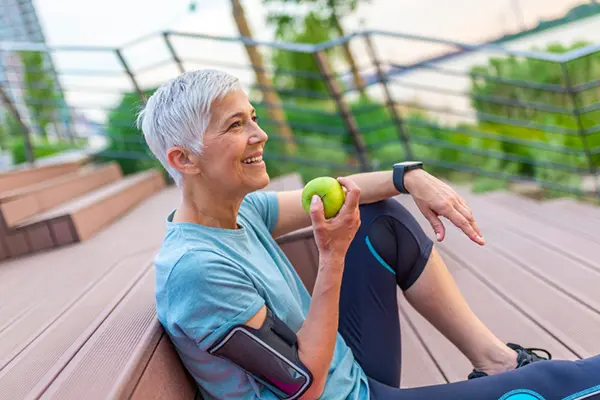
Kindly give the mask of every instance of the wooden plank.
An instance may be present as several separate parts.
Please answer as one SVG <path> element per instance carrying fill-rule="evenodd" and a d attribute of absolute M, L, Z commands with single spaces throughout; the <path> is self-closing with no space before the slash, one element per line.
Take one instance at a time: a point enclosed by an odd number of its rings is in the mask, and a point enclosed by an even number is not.
<path fill-rule="evenodd" d="M 49 221 L 49 224 L 56 246 L 62 246 L 74 243 L 79 240 L 78 236 L 70 216 L 55 218 Z"/>
<path fill-rule="evenodd" d="M 549 212 L 540 206 L 544 203 L 523 197 L 503 192 L 499 192 L 483 196 L 485 200 L 508 208 L 528 217 L 533 216 L 539 220 L 547 224 L 583 237 L 600 244 L 600 221 L 594 221 L 582 215 L 575 216 L 559 211 L 549 213 Z"/>
<path fill-rule="evenodd" d="M 117 163 L 110 163 L 101 167 L 86 168 L 33 185 L 21 188 L 8 193 L 3 193 L 0 206 L 7 225 L 12 226 L 27 218 L 31 217 L 37 213 L 45 211 L 92 191 L 117 180 L 123 175 Z"/>
<path fill-rule="evenodd" d="M 112 313 L 114 308 L 127 294 L 133 284 L 139 280 L 143 272 L 149 270 L 151 255 L 147 253 L 142 254 L 125 259 L 120 263 L 112 267 L 108 273 L 82 291 L 69 291 L 65 289 L 69 286 L 63 284 L 61 293 L 54 293 L 24 319 L 3 334 L 2 347 L 3 352 L 0 356 L 0 399 L 8 399 L 23 398 L 27 396 L 39 396 L 81 349 L 107 317 Z"/>
<path fill-rule="evenodd" d="M 457 260 L 487 286 L 491 292 L 498 294 L 530 320 L 536 323 L 577 356 L 583 358 L 600 353 L 600 343 L 597 339 L 600 334 L 600 315 L 538 278 L 530 272 L 520 267 L 504 256 L 488 246 L 482 248 L 473 243 L 460 231 L 451 224 L 446 224 L 448 234 L 441 248 L 446 251 L 443 253 Z M 424 227 L 428 223 L 413 205 L 406 201 L 407 206 Z M 478 219 L 483 220 L 481 214 Z"/>
<path fill-rule="evenodd" d="M 482 228 L 486 229 L 489 246 L 493 248 L 514 263 L 534 274 L 537 278 L 555 287 L 566 295 L 571 297 L 590 308 L 600 313 L 600 297 L 598 291 L 600 287 L 600 275 L 599 271 L 570 258 L 559 252 L 548 248 L 533 240 L 512 234 L 510 230 L 498 227 L 488 229 L 485 221 Z"/>
<path fill-rule="evenodd" d="M 46 311 L 38 311 L 13 329 L 14 341 L 7 340 L 6 332 L 0 335 L 0 359 L 4 359 L 12 349 L 14 345 L 25 341 L 44 325 L 44 320 L 39 315 L 46 315 L 51 318 L 48 310 L 52 308 L 55 317 L 74 298 L 85 292 L 86 286 L 99 279 L 124 258 L 132 255 L 153 252 L 160 244 L 164 236 L 165 228 L 165 219 L 178 199 L 177 189 L 172 188 L 152 196 L 144 203 L 100 233 L 92 240 L 49 252 L 39 253 L 23 259 L 14 259 L 3 262 L 0 266 L 0 305 L 5 305 L 0 311 L 0 321 L 9 321 L 31 306 L 32 301 L 45 303 L 49 298 L 59 301 L 46 305 Z"/>
<path fill-rule="evenodd" d="M 22 168 L 11 170 L 6 172 L 0 173 L 0 192 L 8 191 L 34 184 L 66 174 L 71 173 L 80 168 L 80 162 L 67 162 L 67 163 L 47 165 L 46 166 Z"/>
<path fill-rule="evenodd" d="M 136 180 L 132 180 L 129 185 L 120 186 L 119 190 L 108 191 L 88 202 L 83 206 L 71 212 L 71 218 L 78 234 L 78 239 L 82 241 L 90 238 L 98 232 L 129 211 L 157 191 L 154 181 L 153 174 L 148 174 L 144 179 Z"/>
<path fill-rule="evenodd" d="M 305 286 L 311 294 L 316 280 L 318 265 L 313 259 L 305 239 L 296 241 L 285 243 L 280 246 L 294 267 L 294 268 L 300 276 Z"/>
<path fill-rule="evenodd" d="M 192 400 L 197 390 L 196 385 L 192 378 L 188 374 L 176 352 L 172 343 L 166 334 L 163 334 L 147 366 L 130 399 L 133 400 L 160 400 L 164 399 L 181 400 Z"/>
<path fill-rule="evenodd" d="M 460 290 L 472 310 L 494 334 L 504 342 L 516 342 L 526 346 L 547 348 L 555 357 L 566 359 L 578 359 L 576 356 L 535 322 L 527 318 L 499 295 L 491 290 L 467 269 L 461 269 L 453 275 Z M 452 382 L 465 380 L 472 369 L 470 362 L 455 346 L 409 305 L 407 301 L 402 301 L 402 309 L 414 324 L 418 333 L 423 339 L 446 377 Z M 445 256 L 449 263 L 454 262 Z"/>
<path fill-rule="evenodd" d="M 498 206 L 488 201 L 483 197 L 464 192 L 461 193 L 471 208 L 476 219 L 483 221 L 484 218 L 490 220 L 490 225 L 498 225 L 507 227 L 515 234 L 543 243 L 547 247 L 562 253 L 571 258 L 596 269 L 600 270 L 600 264 L 598 260 L 598 244 L 587 237 L 583 237 L 561 228 L 550 225 L 536 218 L 522 214 L 517 211 Z"/>
<path fill-rule="evenodd" d="M 35 252 L 52 248 L 54 247 L 54 241 L 51 232 L 47 223 L 43 223 L 41 224 L 35 224 L 30 226 L 26 229 L 29 239 L 31 247 L 31 252 Z"/>
<path fill-rule="evenodd" d="M 104 398 L 129 398 L 161 336 L 161 332 L 158 328 L 153 298 L 154 292 L 154 277 L 153 268 L 148 268 L 133 287 L 128 283 L 127 288 L 134 287 L 111 311 L 88 339 L 68 361 L 67 365 L 60 371 L 60 375 L 52 382 L 44 392 L 44 397 L 76 400 L 94 398 L 100 394 Z"/>
<path fill-rule="evenodd" d="M 597 206 L 572 199 L 557 199 L 544 202 L 543 208 L 551 212 L 558 211 L 585 218 L 590 218 L 596 221 L 600 221 L 600 206 Z"/>
<path fill-rule="evenodd" d="M 407 303 L 401 294 L 399 300 L 399 307 L 401 328 L 402 354 L 401 387 L 406 388 L 418 387 L 444 383 L 448 382 L 446 378 L 422 341 L 421 335 L 417 332 L 412 321 L 404 309 L 403 305 Z"/>
<path fill-rule="evenodd" d="M 18 257 L 28 253 L 31 251 L 25 232 L 22 229 L 17 231 L 5 232 L 4 240 L 7 246 L 8 253 L 9 257 Z"/>

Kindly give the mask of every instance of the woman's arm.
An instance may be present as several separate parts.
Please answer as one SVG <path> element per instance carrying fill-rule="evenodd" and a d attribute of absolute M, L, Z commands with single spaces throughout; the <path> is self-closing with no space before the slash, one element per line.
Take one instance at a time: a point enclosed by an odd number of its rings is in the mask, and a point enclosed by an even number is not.
<path fill-rule="evenodd" d="M 297 334 L 298 342 L 298 355 L 303 364 L 310 370 L 313 377 L 313 383 L 307 392 L 303 395 L 303 399 L 318 399 L 324 390 L 335 346 L 338 332 L 339 299 L 344 266 L 345 255 L 360 225 L 359 203 L 360 197 L 360 188 L 350 180 L 341 178 L 340 182 L 348 190 L 345 203 L 337 216 L 327 221 L 324 216 L 323 206 L 318 196 L 314 196 L 316 201 L 311 204 L 310 215 L 314 230 L 315 241 L 319 251 L 319 269 L 306 319 Z M 261 327 L 266 317 L 266 310 L 264 306 L 246 325 L 256 328 Z"/>
<path fill-rule="evenodd" d="M 485 243 L 470 209 L 464 200 L 448 185 L 421 169 L 417 169 L 405 173 L 404 184 L 409 191 L 419 209 L 428 220 L 436 234 L 439 242 L 445 238 L 445 228 L 439 216 L 445 217 L 458 227 L 472 240 L 481 245 Z M 277 237 L 310 225 L 311 220 L 302 207 L 301 199 L 302 189 L 291 191 L 278 192 L 279 216 L 273 235 Z M 393 170 L 361 173 L 348 176 L 361 190 L 361 204 L 367 204 L 383 200 L 400 194 L 393 184 Z"/>
<path fill-rule="evenodd" d="M 274 237 L 278 237 L 296 230 L 304 228 L 311 224 L 310 216 L 306 213 L 302 206 L 301 195 L 302 197 L 302 189 L 296 189 L 298 190 L 284 191 L 277 193 L 278 198 L 279 216 L 273 235 Z M 392 171 L 379 171 L 375 172 L 361 173 L 348 176 L 361 190 L 361 196 L 360 203 L 363 204 L 379 201 L 399 194 L 393 184 Z M 410 171 L 406 176 L 407 184 L 409 179 L 408 177 L 414 171 Z"/>

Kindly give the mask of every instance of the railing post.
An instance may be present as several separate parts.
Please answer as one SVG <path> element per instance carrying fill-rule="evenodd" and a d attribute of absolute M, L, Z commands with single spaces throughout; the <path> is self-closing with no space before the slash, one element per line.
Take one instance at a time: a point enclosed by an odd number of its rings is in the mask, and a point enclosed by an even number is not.
<path fill-rule="evenodd" d="M 405 125 L 395 106 L 394 101 L 389 89 L 386 75 L 383 71 L 380 60 L 371 39 L 371 35 L 368 31 L 364 36 L 367 48 L 367 51 L 372 62 L 376 69 L 379 81 L 383 87 L 386 100 L 386 105 L 397 130 L 398 135 L 404 146 L 407 158 L 411 160 L 414 159 L 414 154 L 410 145 L 409 138 Z"/>
<path fill-rule="evenodd" d="M 244 46 L 257 80 L 261 88 L 263 96 L 263 101 L 266 105 L 269 118 L 274 121 L 277 126 L 280 135 L 285 141 L 285 149 L 288 154 L 294 154 L 297 150 L 297 144 L 295 140 L 293 132 L 287 121 L 283 106 L 278 94 L 269 76 L 267 75 L 262 56 L 255 44 L 250 44 L 244 39 Z M 234 19 L 241 37 L 252 40 L 252 33 L 245 16 L 245 13 L 240 0 L 231 0 Z"/>
<path fill-rule="evenodd" d="M 600 190 L 598 184 L 598 174 L 595 166 L 587 139 L 587 135 L 582 120 L 580 111 L 581 107 L 577 94 L 573 87 L 568 70 L 567 62 L 561 62 L 561 67 L 566 86 L 568 96 L 571 100 L 573 108 L 572 109 L 572 116 L 576 119 L 579 133 L 587 160 L 588 160 L 588 167 L 592 176 L 593 182 L 593 190 L 597 196 L 600 196 Z"/>
<path fill-rule="evenodd" d="M 319 50 L 314 53 L 319 69 L 327 87 L 336 104 L 338 111 L 341 115 L 347 129 L 351 135 L 358 153 L 359 160 L 363 171 L 370 171 L 372 168 L 368 156 L 366 146 L 362 137 L 357 123 L 348 106 L 343 99 L 339 85 L 332 74 L 328 58 L 323 50 Z"/>
<path fill-rule="evenodd" d="M 28 163 L 32 164 L 35 162 L 35 158 L 31 141 L 29 128 L 25 124 L 21 118 L 19 113 L 16 107 L 11 100 L 9 96 L 5 91 L 3 87 L 0 84 L 0 97 L 2 101 L 6 106 L 17 122 L 23 131 L 25 152 L 25 156 Z"/>
<path fill-rule="evenodd" d="M 166 45 L 173 59 L 177 65 L 178 69 L 181 74 L 185 73 L 185 70 L 181 61 L 174 48 L 170 39 L 169 34 L 168 32 L 163 32 L 163 37 Z"/>
<path fill-rule="evenodd" d="M 125 71 L 129 77 L 131 82 L 143 103 L 146 103 L 147 99 L 144 93 L 139 86 L 132 71 L 129 66 L 122 54 L 121 49 L 115 49 L 115 52 Z"/>

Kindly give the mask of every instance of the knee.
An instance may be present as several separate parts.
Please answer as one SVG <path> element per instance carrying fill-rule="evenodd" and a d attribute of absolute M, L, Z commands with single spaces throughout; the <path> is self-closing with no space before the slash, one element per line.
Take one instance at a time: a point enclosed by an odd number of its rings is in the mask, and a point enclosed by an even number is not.
<path fill-rule="evenodd" d="M 420 275 L 429 259 L 433 246 L 432 242 L 412 215 L 397 201 L 391 199 L 383 202 L 374 204 L 368 211 L 370 214 L 366 234 L 375 257 L 395 272 L 398 285 L 404 290 L 410 288 Z"/>

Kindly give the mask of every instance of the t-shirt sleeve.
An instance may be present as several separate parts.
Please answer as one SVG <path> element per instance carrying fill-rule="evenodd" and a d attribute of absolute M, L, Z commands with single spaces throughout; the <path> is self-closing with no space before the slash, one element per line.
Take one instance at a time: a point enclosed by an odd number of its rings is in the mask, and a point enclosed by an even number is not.
<path fill-rule="evenodd" d="M 267 226 L 270 232 L 272 233 L 277 223 L 279 211 L 277 192 L 271 191 L 257 191 L 249 194 L 245 197 L 245 202 L 254 210 Z"/>
<path fill-rule="evenodd" d="M 191 251 L 185 254 L 174 267 L 168 279 L 168 318 L 175 327 L 180 330 L 188 337 L 196 342 L 200 349 L 206 351 L 211 345 L 234 325 L 246 322 L 259 311 L 265 302 L 241 267 L 212 253 Z"/>

